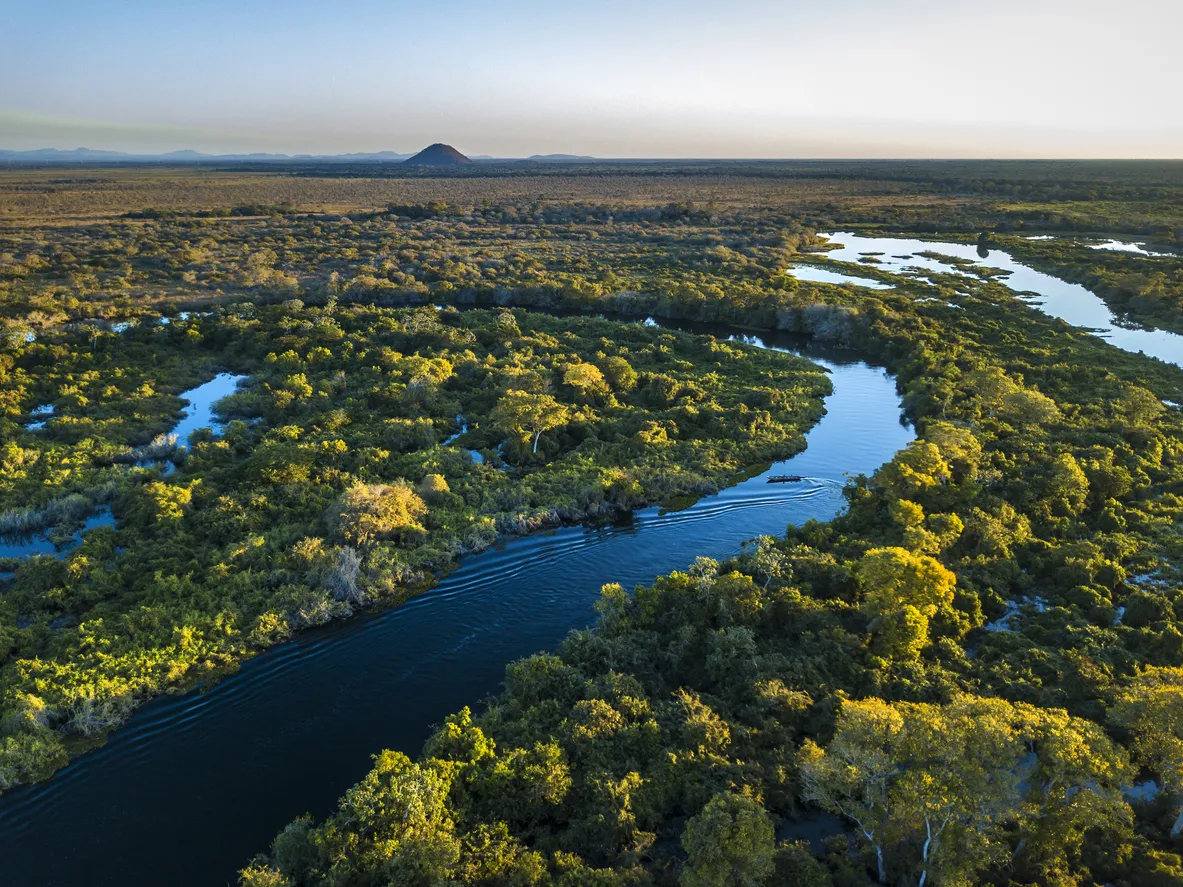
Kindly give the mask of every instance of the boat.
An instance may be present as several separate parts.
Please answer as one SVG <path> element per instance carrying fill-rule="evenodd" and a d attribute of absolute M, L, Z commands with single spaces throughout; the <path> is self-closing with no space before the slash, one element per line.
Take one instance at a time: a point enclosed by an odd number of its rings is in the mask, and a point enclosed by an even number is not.
<path fill-rule="evenodd" d="M 797 475 L 775 475 L 767 478 L 767 483 L 781 483 L 800 482 L 803 478 Z"/>

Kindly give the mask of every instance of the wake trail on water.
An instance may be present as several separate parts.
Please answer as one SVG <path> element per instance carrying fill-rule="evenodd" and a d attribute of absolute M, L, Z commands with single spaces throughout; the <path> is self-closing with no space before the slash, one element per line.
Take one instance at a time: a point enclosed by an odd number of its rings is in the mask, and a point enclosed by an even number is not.
<path fill-rule="evenodd" d="M 842 492 L 848 474 L 871 473 L 915 436 L 900 420 L 900 401 L 891 376 L 848 355 L 823 358 L 835 391 L 825 399 L 826 413 L 806 436 L 807 449 L 760 474 L 679 510 L 641 509 L 619 525 L 569 526 L 504 541 L 483 553 L 463 557 L 433 588 L 399 605 L 300 633 L 295 638 L 244 662 L 238 670 L 200 691 L 150 700 L 100 748 L 76 759 L 49 782 L 15 790 L 0 799 L 0 858 L 29 861 L 10 871 L 13 885 L 35 870 L 35 884 L 121 885 L 131 878 L 145 883 L 206 884 L 232 880 L 236 869 L 297 815 L 310 811 L 321 816 L 369 767 L 371 754 L 385 747 L 415 755 L 434 724 L 465 705 L 475 706 L 499 688 L 507 662 L 556 646 L 571 631 L 594 623 L 594 604 L 604 583 L 649 584 L 659 575 L 686 568 L 700 555 L 722 560 L 739 553 L 744 542 L 760 535 L 783 535 L 788 524 L 831 519 L 846 507 Z M 143 854 L 143 847 L 167 847 L 180 834 L 201 834 L 209 853 L 188 862 L 169 854 Z M 801 354 L 772 333 L 747 344 Z M 768 485 L 769 474 L 802 475 L 798 484 Z"/>

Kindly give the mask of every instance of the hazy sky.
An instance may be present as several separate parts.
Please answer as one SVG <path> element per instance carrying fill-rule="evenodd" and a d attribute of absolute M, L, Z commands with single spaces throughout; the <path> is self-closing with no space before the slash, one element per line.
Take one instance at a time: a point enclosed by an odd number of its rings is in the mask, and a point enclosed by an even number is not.
<path fill-rule="evenodd" d="M 714 0 L 544 0 L 390 0 L 183 2 L 176 0 L 0 0 L 0 148 L 85 147 L 151 152 L 179 149 L 329 153 L 384 150 L 411 151 L 440 140 L 468 153 L 507 156 L 566 151 L 608 157 L 1040 156 L 1045 157 L 1183 157 L 1183 0 Z"/>

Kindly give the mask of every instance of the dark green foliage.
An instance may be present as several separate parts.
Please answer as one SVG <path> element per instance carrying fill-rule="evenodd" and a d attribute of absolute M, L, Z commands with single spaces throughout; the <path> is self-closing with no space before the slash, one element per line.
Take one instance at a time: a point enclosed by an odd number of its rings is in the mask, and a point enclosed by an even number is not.
<path fill-rule="evenodd" d="M 45 334 L 33 344 L 8 343 L 14 371 L 0 386 L 16 415 L 30 402 L 54 402 L 58 409 L 45 431 L 33 434 L 11 421 L 0 432 L 9 469 L 0 478 L 0 523 L 39 520 L 69 532 L 97 503 L 112 502 L 119 529 L 94 530 L 74 553 L 20 562 L 0 608 L 0 788 L 47 774 L 66 760 L 60 744 L 78 736 L 102 736 L 151 694 L 208 676 L 297 631 L 380 601 L 396 602 L 425 586 L 458 556 L 488 547 L 499 537 L 718 490 L 751 466 L 798 452 L 830 386 L 823 375 L 798 358 L 637 324 L 506 312 L 304 306 L 295 301 L 271 306 L 240 305 L 209 316 L 131 330 L 89 349 L 90 340 L 66 331 Z M 143 440 L 167 428 L 179 400 L 156 392 L 189 386 L 219 363 L 250 376 L 250 382 L 218 405 L 231 421 L 222 436 L 199 433 L 173 473 L 128 464 L 126 439 Z M 649 372 L 661 368 L 675 385 L 696 390 L 700 418 L 688 418 L 674 406 L 653 406 L 629 387 L 626 368 Z M 533 429 L 500 418 L 508 391 L 545 399 L 558 414 L 534 451 Z M 778 401 L 755 416 L 743 403 L 748 389 L 779 379 Z M 9 714 L 34 699 L 44 707 L 35 724 L 8 729 Z M 569 384 L 572 379 L 602 386 L 596 360 L 614 367 L 618 393 Z M 468 428 L 453 445 L 440 445 L 455 432 L 459 415 Z M 207 345 L 198 357 L 187 351 L 193 333 Z M 482 450 L 483 462 L 471 459 L 465 448 Z"/>
<path fill-rule="evenodd" d="M 799 362 L 756 356 L 734 344 L 599 320 L 566 321 L 522 309 L 661 318 L 804 332 L 876 356 L 895 374 L 920 439 L 873 476 L 850 482 L 846 515 L 752 544 L 733 564 L 700 563 L 634 591 L 605 586 L 598 627 L 508 668 L 504 692 L 482 713 L 453 715 L 428 743 L 419 762 L 388 751 L 325 823 L 297 820 L 243 876 L 243 884 L 672 885 L 704 882 L 864 886 L 877 875 L 876 844 L 847 818 L 825 824 L 807 846 L 784 837 L 821 820 L 816 800 L 804 798 L 799 749 L 831 749 L 847 700 L 944 713 L 968 698 L 1008 706 L 1043 725 L 1017 760 L 1032 761 L 1003 827 L 972 831 L 964 808 L 927 883 L 1180 885 L 1183 872 L 1170 832 L 1179 812 L 1176 677 L 1183 660 L 1178 601 L 1183 513 L 1183 419 L 1161 401 L 1183 401 L 1183 373 L 1046 318 L 990 277 L 891 280 L 866 256 L 859 272 L 896 284 L 884 291 L 803 283 L 783 272 L 825 230 L 908 230 L 1003 247 L 1035 266 L 1085 284 L 1130 316 L 1181 328 L 1179 258 L 1094 251 L 1086 244 L 1119 233 L 1170 252 L 1183 238 L 1177 163 L 904 163 L 887 161 L 512 170 L 488 178 L 305 170 L 268 180 L 211 172 L 205 181 L 115 175 L 100 187 L 51 188 L 34 173 L 1 185 L 14 209 L 55 217 L 5 229 L 0 264 L 0 311 L 13 338 L 0 355 L 0 503 L 35 508 L 10 518 L 71 530 L 91 505 L 113 501 L 120 528 L 94 531 L 69 558 L 24 563 L 0 601 L 4 707 L 1 785 L 38 778 L 66 761 L 64 745 L 115 726 L 144 695 L 232 664 L 254 650 L 371 600 L 396 600 L 437 567 L 504 534 L 718 488 L 748 465 L 796 450 L 827 386 Z M 119 460 L 167 426 L 179 392 L 223 367 L 251 373 L 252 385 L 226 401 L 227 433 L 199 439 L 184 467 L 169 479 Z M 925 847 L 917 823 L 940 822 L 940 795 L 914 790 L 888 837 L 887 880 L 916 884 Z M 341 521 L 348 490 L 403 482 L 403 518 L 359 535 Z M 1127 753 L 1165 788 L 1158 801 L 1129 806 L 1112 783 L 1128 776 Z M 147 320 L 132 332 L 51 333 L 57 324 L 96 315 Z M 23 432 L 15 420 L 49 399 L 60 407 L 41 439 Z M 917 740 L 907 777 L 933 775 L 943 747 Z M 216 311 L 158 329 L 153 313 L 180 301 Z M 390 310 L 429 302 L 490 311 Z M 460 414 L 469 428 L 454 446 L 441 447 Z M 940 306 L 955 284 L 960 311 Z"/>
<path fill-rule="evenodd" d="M 572 634 L 560 651 L 510 666 L 504 694 L 470 726 L 492 752 L 469 764 L 450 800 L 459 832 L 502 826 L 560 877 L 566 859 L 664 884 L 742 876 L 741 870 L 702 862 L 727 858 L 725 849 L 690 830 L 691 844 L 711 849 L 697 860 L 683 851 L 683 835 L 713 799 L 747 798 L 784 824 L 806 811 L 795 752 L 808 739 L 825 746 L 846 697 L 945 705 L 970 696 L 998 697 L 1048 713 L 1047 736 L 1095 735 L 1120 687 L 1142 665 L 1183 665 L 1173 615 L 1175 539 L 1171 531 L 1183 505 L 1173 490 L 1183 476 L 1180 419 L 1156 404 L 1183 383 L 1180 370 L 1121 353 L 1083 334 L 1068 332 L 1021 305 L 994 281 L 972 281 L 972 307 L 938 324 L 905 295 L 847 293 L 855 313 L 848 335 L 897 371 L 921 438 L 873 476 L 848 486 L 849 513 L 831 523 L 792 528 L 783 543 L 755 545 L 733 565 L 701 564 L 632 592 L 605 587 L 597 629 Z M 990 882 L 1081 884 L 1146 878 L 1157 839 L 1128 829 L 1131 813 L 1112 787 L 1090 795 L 1065 787 L 1062 804 L 976 844 L 972 860 L 947 848 L 935 872 L 982 871 Z M 816 859 L 797 846 L 761 842 L 752 883 L 865 883 L 875 875 L 876 859 L 849 820 L 845 837 Z M 653 410 L 697 405 L 699 383 L 682 384 L 664 369 L 641 372 L 631 398 Z M 543 750 L 564 791 L 538 789 L 533 807 L 523 801 L 520 757 Z M 920 846 L 892 847 L 890 877 L 918 878 Z M 776 404 L 775 385 L 749 394 L 749 409 Z M 986 622 L 1008 614 L 1008 602 L 1018 610 L 1007 631 L 983 631 Z M 1169 863 L 1155 863 L 1155 877 L 1171 877 Z M 428 745 L 426 766 L 438 755 L 438 738 Z M 665 431 L 652 426 L 643 430 L 654 443 Z M 1102 842 L 1115 849 L 1101 857 L 1092 850 Z M 755 326 L 762 315 L 757 308 L 744 316 Z M 303 883 L 322 883 L 312 871 Z"/>

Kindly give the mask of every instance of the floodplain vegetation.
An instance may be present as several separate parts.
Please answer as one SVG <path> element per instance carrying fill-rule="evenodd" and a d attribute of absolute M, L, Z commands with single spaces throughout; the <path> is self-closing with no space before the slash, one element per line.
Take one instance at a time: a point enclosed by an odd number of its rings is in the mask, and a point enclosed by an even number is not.
<path fill-rule="evenodd" d="M 801 358 L 632 323 L 518 312 L 319 306 L 289 300 L 264 307 L 247 303 L 163 325 L 155 322 L 99 337 L 66 330 L 13 346 L 4 393 L 8 406 L 0 519 L 26 533 L 40 528 L 65 538 L 94 507 L 111 506 L 119 527 L 92 530 L 68 557 L 9 558 L 14 574 L 0 602 L 6 734 L 0 746 L 0 787 L 39 778 L 128 716 L 139 702 L 154 693 L 192 683 L 292 634 L 379 601 L 398 602 L 465 554 L 481 551 L 502 537 L 578 520 L 608 519 L 646 504 L 714 492 L 745 470 L 799 452 L 831 386 L 823 373 Z M 158 443 L 179 405 L 175 392 L 215 366 L 230 366 L 250 381 L 219 403 L 228 423 L 220 436 L 203 429 L 184 450 Z M 29 432 L 18 421 L 29 404 L 47 401 L 57 408 L 43 428 Z"/>
<path fill-rule="evenodd" d="M 793 261 L 815 261 L 829 227 L 1007 239 L 1019 256 L 1081 280 L 1143 322 L 1168 324 L 1179 303 L 1179 259 L 1089 250 L 1088 239 L 1130 234 L 1170 252 L 1181 239 L 1183 172 L 1170 164 L 863 165 L 713 170 L 650 168 L 416 180 L 202 173 L 223 194 L 279 188 L 290 203 L 135 205 L 153 176 L 106 171 L 100 219 L 89 186 L 64 185 L 33 204 L 43 173 L 6 174 L 23 201 L 4 231 L 4 504 L 43 508 L 65 496 L 111 503 L 118 520 L 63 557 L 22 561 L 0 603 L 4 742 L 0 770 L 11 783 L 45 776 L 74 746 L 116 724 L 136 701 L 347 609 L 404 594 L 454 558 L 506 533 L 720 486 L 746 466 L 798 450 L 829 386 L 805 361 L 591 315 L 670 318 L 799 331 L 864 353 L 893 371 L 918 438 L 872 476 L 851 479 L 844 515 L 753 541 L 726 564 L 705 559 L 635 590 L 604 586 L 595 627 L 574 631 L 559 649 L 509 665 L 504 691 L 481 710 L 452 715 L 416 757 L 385 750 L 327 819 L 297 819 L 241 875 L 243 885 L 544 885 L 1183 885 L 1183 535 L 1183 413 L 1183 369 L 1118 349 L 1035 310 L 988 273 L 895 280 L 891 291 L 800 282 L 784 272 Z M 222 405 L 225 433 L 200 435 L 175 473 L 114 458 L 153 440 L 179 408 L 174 393 L 225 368 L 251 379 Z M 142 321 L 126 333 L 54 331 L 85 317 Z M 349 188 L 389 201 L 326 212 L 324 195 Z M 58 409 L 43 433 L 27 432 L 19 421 L 47 401 Z M 435 189 L 433 200 L 392 199 L 400 190 Z M 1016 230 L 1062 237 L 1019 244 Z"/>

